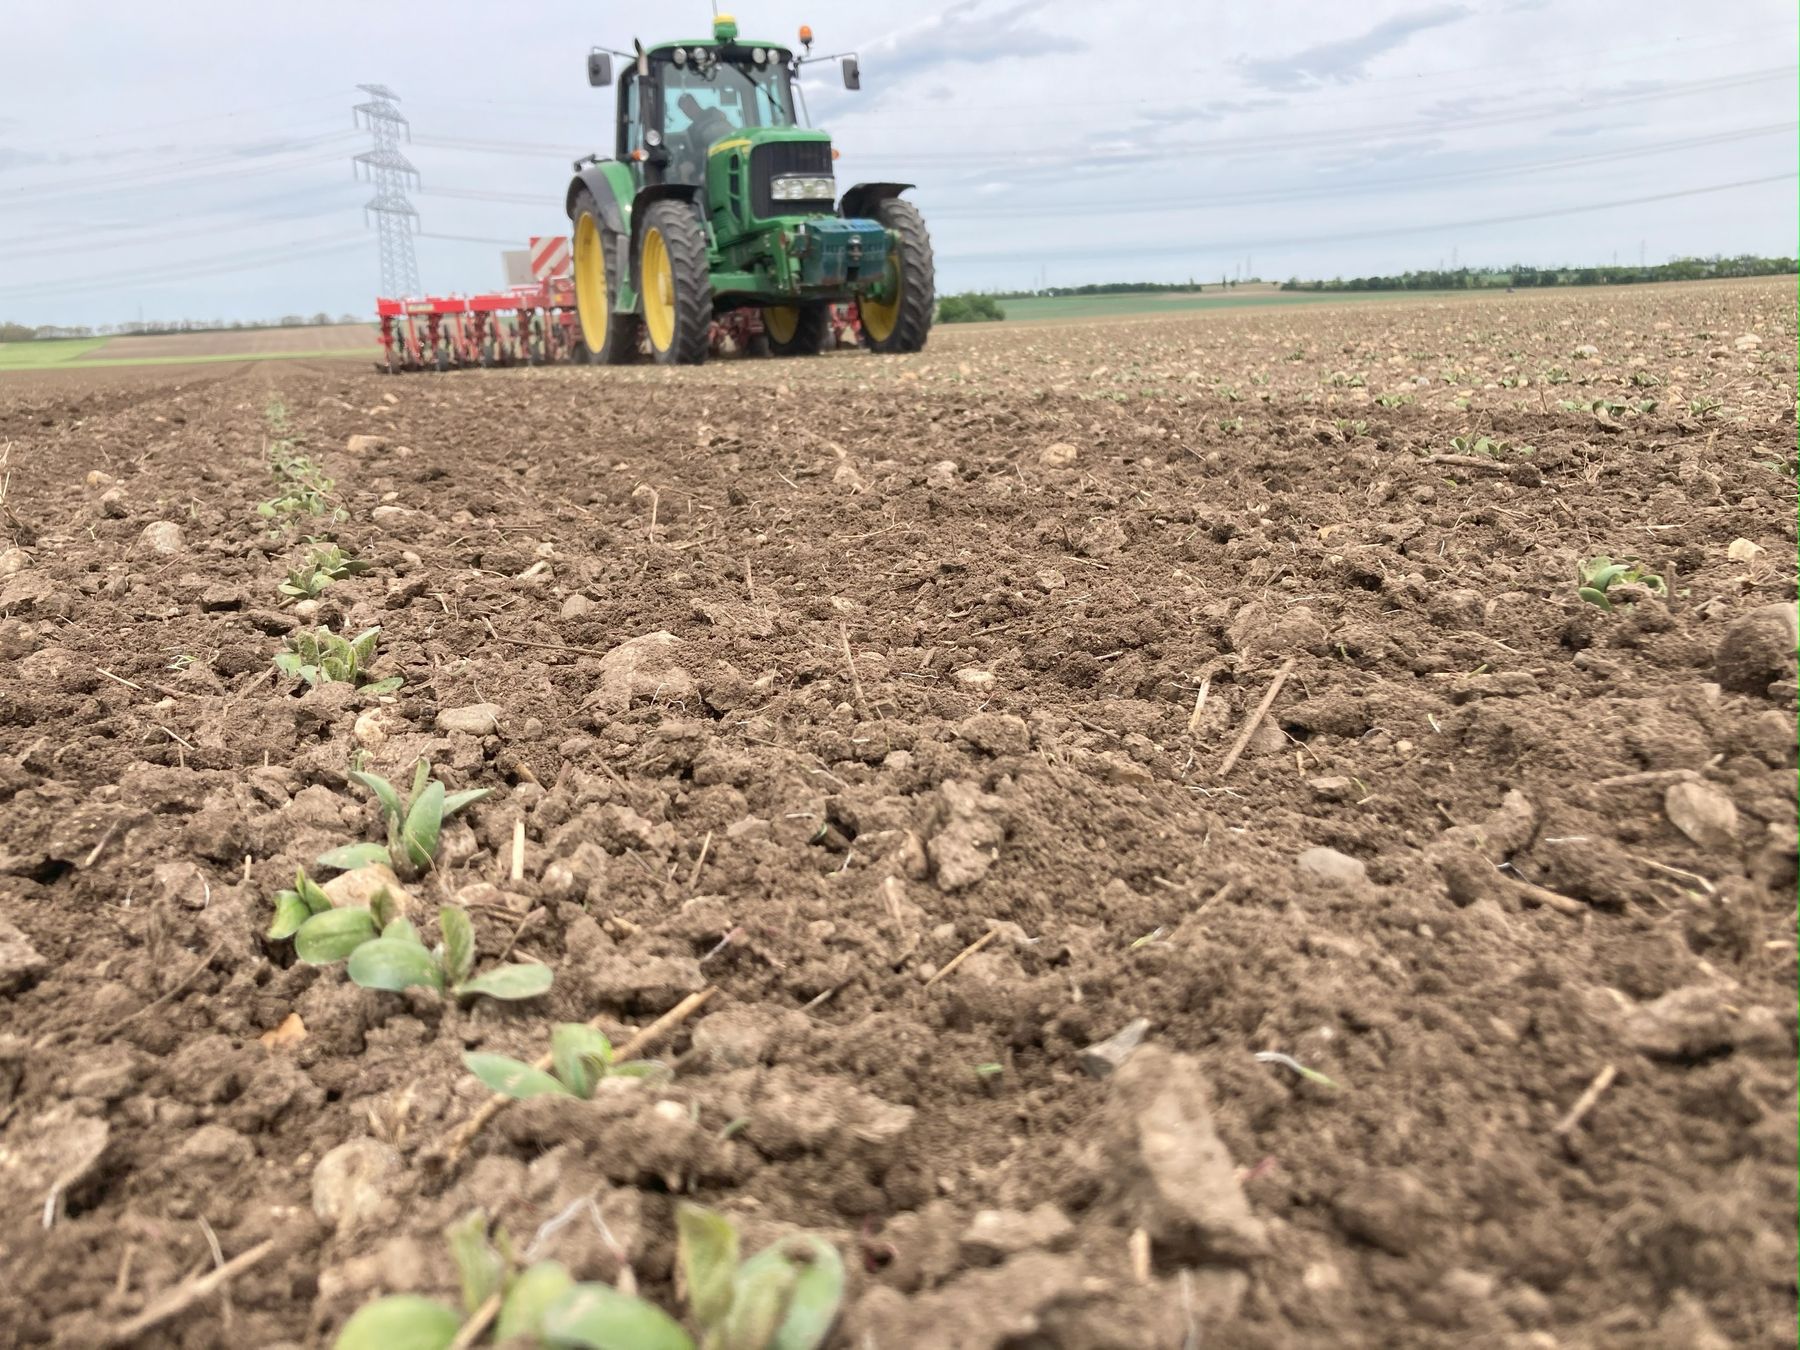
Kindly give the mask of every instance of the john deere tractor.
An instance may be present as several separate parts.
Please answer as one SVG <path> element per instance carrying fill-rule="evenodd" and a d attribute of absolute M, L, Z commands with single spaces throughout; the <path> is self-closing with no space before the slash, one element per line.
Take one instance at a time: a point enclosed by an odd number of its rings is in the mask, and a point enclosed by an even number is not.
<path fill-rule="evenodd" d="M 815 59 L 777 43 L 742 41 L 732 17 L 720 15 L 709 40 L 671 42 L 626 53 L 595 49 L 587 59 L 590 85 L 613 83 L 612 56 L 621 56 L 614 153 L 577 160 L 565 203 L 573 225 L 574 283 L 582 338 L 592 361 L 624 364 L 647 350 L 659 364 L 699 364 L 708 356 L 715 319 L 753 335 L 778 355 L 813 355 L 832 331 L 832 305 L 857 304 L 863 344 L 880 353 L 918 352 L 926 342 L 934 311 L 933 257 L 927 230 L 918 209 L 900 197 L 910 183 L 859 183 L 838 196 L 829 134 L 803 125 L 796 100 L 801 69 Z M 840 59 L 846 88 L 861 87 L 857 59 Z M 810 54 L 812 32 L 801 28 L 801 47 Z"/>

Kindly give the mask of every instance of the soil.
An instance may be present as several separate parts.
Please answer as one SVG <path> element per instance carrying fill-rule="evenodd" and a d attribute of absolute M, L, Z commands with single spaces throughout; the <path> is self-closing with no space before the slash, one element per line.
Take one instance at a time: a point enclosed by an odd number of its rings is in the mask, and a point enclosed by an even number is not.
<path fill-rule="evenodd" d="M 0 1320 L 15 1345 L 321 1346 L 356 1306 L 390 1290 L 455 1296 L 443 1228 L 476 1206 L 586 1279 L 630 1278 L 674 1313 L 672 1209 L 686 1195 L 740 1217 L 752 1244 L 797 1225 L 838 1242 L 853 1275 L 837 1346 L 1003 1348 L 1793 1345 L 1795 1337 L 1794 350 L 1790 282 L 1227 313 L 1089 326 L 939 329 L 921 357 L 718 362 L 696 370 L 562 368 L 400 378 L 301 364 L 0 388 L 0 657 Z M 369 992 L 263 938 L 275 892 L 324 849 L 380 830 L 347 774 L 356 751 L 394 778 L 427 753 L 449 786 L 493 789 L 452 827 L 416 899 L 469 906 L 483 952 L 553 965 L 551 994 L 514 1005 Z M 376 674 L 405 676 L 396 696 L 292 687 L 269 663 L 302 620 L 275 587 L 306 548 L 261 517 L 274 398 L 346 516 L 312 524 L 374 565 L 322 594 L 315 621 L 382 629 Z M 534 1058 L 554 1021 L 594 1019 L 618 1041 L 704 987 L 716 991 L 653 1049 L 672 1077 L 503 1111 L 452 1161 L 444 1145 L 487 1096 L 459 1059 L 474 1047 Z M 1576 596 L 1584 558 L 1634 556 L 1661 576 L 1602 610 Z M 123 1334 L 158 1297 L 269 1240 L 275 1245 L 217 1292 Z M 438 731 L 439 712 L 495 704 L 498 729 Z M 1143 1018 L 1139 1048 L 1083 1054 Z M 586 1196 L 606 1219 L 549 1227 Z"/>
<path fill-rule="evenodd" d="M 335 324 L 297 327 L 126 336 L 116 337 L 81 355 L 76 361 L 97 361 L 131 358 L 162 358 L 295 352 L 362 351 L 373 345 L 375 328 L 372 324 Z"/>

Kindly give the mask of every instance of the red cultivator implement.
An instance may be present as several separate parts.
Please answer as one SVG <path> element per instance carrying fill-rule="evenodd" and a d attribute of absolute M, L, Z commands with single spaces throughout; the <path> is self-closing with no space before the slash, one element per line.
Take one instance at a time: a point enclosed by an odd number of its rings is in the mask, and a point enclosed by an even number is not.
<path fill-rule="evenodd" d="M 577 320 L 567 237 L 551 236 L 530 239 L 530 258 L 534 281 L 497 292 L 402 299 L 378 298 L 379 338 L 384 351 L 376 369 L 389 373 L 588 361 Z M 710 344 L 713 353 L 766 354 L 768 345 L 760 308 L 740 308 L 721 314 L 713 321 Z M 829 347 L 858 345 L 861 330 L 855 303 L 831 308 Z"/>

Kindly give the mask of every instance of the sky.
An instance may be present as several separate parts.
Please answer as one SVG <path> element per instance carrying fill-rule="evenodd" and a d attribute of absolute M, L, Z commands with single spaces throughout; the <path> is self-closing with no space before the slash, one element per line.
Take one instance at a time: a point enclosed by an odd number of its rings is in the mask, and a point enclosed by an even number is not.
<path fill-rule="evenodd" d="M 1380 0 L 1171 5 L 1164 0 L 744 0 L 732 7 L 745 37 L 790 42 L 802 21 L 817 32 L 816 53 L 858 52 L 863 88 L 844 91 L 835 63 L 808 68 L 802 83 L 813 122 L 833 132 L 840 186 L 863 179 L 908 181 L 933 233 L 940 292 L 1113 281 L 1352 276 L 1442 265 L 1627 263 L 1690 254 L 1794 254 L 1796 225 L 1796 8 L 1786 0 Z M 223 0 L 68 0 L 10 7 L 0 50 L 0 320 L 47 325 L 371 311 L 380 286 L 377 246 L 350 158 L 370 142 L 352 123 L 359 82 L 389 85 L 411 124 L 421 281 L 433 293 L 498 287 L 501 248 L 568 229 L 560 206 L 574 155 L 610 147 L 614 90 L 587 87 L 585 50 L 706 34 L 711 10 L 704 1 L 535 0 L 529 6 L 446 0 L 427 6 L 324 0 L 278 7 Z"/>

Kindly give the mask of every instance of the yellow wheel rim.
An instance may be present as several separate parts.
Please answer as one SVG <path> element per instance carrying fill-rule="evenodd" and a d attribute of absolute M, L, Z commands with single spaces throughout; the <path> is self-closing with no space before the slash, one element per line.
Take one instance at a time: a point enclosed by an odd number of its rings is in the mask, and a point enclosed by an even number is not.
<path fill-rule="evenodd" d="M 610 301 L 606 274 L 604 245 L 595 217 L 584 212 L 577 221 L 574 248 L 574 278 L 578 318 L 584 341 L 590 351 L 598 352 L 604 347 L 609 323 Z"/>
<path fill-rule="evenodd" d="M 763 307 L 762 315 L 764 326 L 770 338 L 775 342 L 786 344 L 794 341 L 799 325 L 799 311 L 796 307 L 784 306 Z"/>
<path fill-rule="evenodd" d="M 659 229 L 651 227 L 644 232 L 640 256 L 640 267 L 644 316 L 652 343 L 658 351 L 667 351 L 673 344 L 676 321 L 675 288 L 672 266 L 666 242 Z"/>
<path fill-rule="evenodd" d="M 903 280 L 897 251 L 891 251 L 887 266 L 887 283 L 890 299 L 884 302 L 872 296 L 863 296 L 859 302 L 859 315 L 864 330 L 873 341 L 882 342 L 891 337 L 897 325 L 903 293 Z"/>

